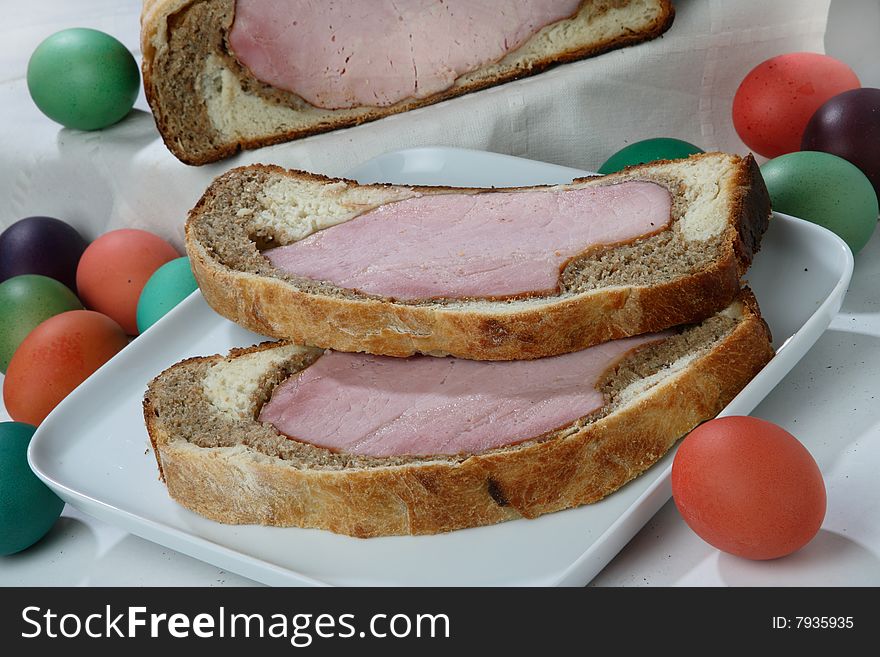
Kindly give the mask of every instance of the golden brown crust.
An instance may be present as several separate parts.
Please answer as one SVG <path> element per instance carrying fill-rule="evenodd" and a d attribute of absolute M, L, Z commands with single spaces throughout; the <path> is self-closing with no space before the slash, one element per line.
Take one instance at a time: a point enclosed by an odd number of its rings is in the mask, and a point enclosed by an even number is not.
<path fill-rule="evenodd" d="M 176 438 L 163 423 L 148 397 L 145 403 L 146 422 L 170 495 L 185 507 L 222 523 L 250 523 L 319 528 L 360 537 L 400 534 L 430 534 L 524 517 L 528 518 L 597 501 L 622 486 L 656 462 L 677 440 L 698 424 L 716 415 L 773 356 L 769 333 L 750 292 L 743 291 L 744 317 L 732 331 L 708 352 L 631 403 L 568 436 L 531 444 L 520 449 L 494 451 L 457 461 L 423 460 L 400 465 L 330 470 L 311 469 L 256 453 L 248 447 L 200 448 Z"/>
<path fill-rule="evenodd" d="M 734 245 L 734 251 L 741 269 L 740 274 L 744 274 L 754 255 L 759 250 L 762 237 L 769 224 L 771 201 L 759 167 L 753 156 L 749 154 L 744 160 L 745 166 L 741 169 L 736 188 L 736 208 L 733 214 L 737 217 L 736 234 Z"/>
<path fill-rule="evenodd" d="M 660 330 L 679 324 L 701 320 L 727 306 L 740 290 L 740 282 L 767 226 L 771 202 L 751 154 L 740 162 L 737 174 L 729 183 L 734 217 L 724 236 L 723 255 L 704 270 L 657 285 L 602 288 L 581 294 L 546 298 L 546 302 L 525 310 L 492 312 L 463 304 L 453 307 L 441 305 L 410 305 L 369 298 L 346 298 L 303 291 L 286 280 L 231 269 L 217 259 L 209 246 L 196 239 L 192 227 L 226 176 L 236 176 L 236 169 L 215 181 L 191 212 L 186 231 L 186 245 L 196 279 L 208 304 L 218 313 L 259 334 L 342 351 L 359 351 L 392 356 L 407 356 L 415 353 L 446 354 L 477 360 L 531 359 L 574 351 L 617 338 Z M 661 161 L 604 177 L 607 181 L 637 177 L 641 170 L 670 163 Z M 270 171 L 323 182 L 334 180 L 319 175 L 267 167 Z M 450 188 L 413 188 L 426 194 Z"/>
<path fill-rule="evenodd" d="M 211 148 L 198 152 L 189 151 L 175 135 L 169 118 L 156 91 L 156 81 L 153 76 L 156 53 L 155 40 L 168 40 L 162 32 L 169 29 L 169 17 L 184 12 L 191 6 L 202 0 L 144 0 L 141 22 L 141 39 L 143 55 L 142 72 L 146 98 L 153 111 L 157 126 L 167 147 L 179 160 L 192 165 L 200 165 L 226 158 L 240 151 L 280 143 L 342 128 L 350 127 L 428 105 L 490 87 L 537 74 L 555 66 L 594 56 L 659 37 L 672 25 L 675 13 L 670 0 L 659 0 L 659 11 L 651 24 L 643 31 L 625 30 L 615 37 L 577 48 L 573 48 L 529 63 L 527 67 L 517 67 L 491 77 L 459 85 L 425 98 L 405 100 L 388 107 L 376 107 L 355 116 L 340 112 L 332 118 L 316 119 L 312 125 L 266 135 L 252 139 L 241 138 L 212 143 Z M 196 85 L 193 79 L 185 83 L 193 88 L 193 103 L 202 102 L 195 92 Z"/>

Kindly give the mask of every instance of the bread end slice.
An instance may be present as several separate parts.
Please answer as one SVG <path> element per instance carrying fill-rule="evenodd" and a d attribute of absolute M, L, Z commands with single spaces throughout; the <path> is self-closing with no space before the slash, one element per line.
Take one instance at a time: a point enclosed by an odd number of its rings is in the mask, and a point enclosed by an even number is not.
<path fill-rule="evenodd" d="M 716 415 L 772 357 L 769 331 L 750 292 L 744 291 L 727 309 L 659 344 L 638 351 L 610 371 L 602 387 L 608 401 L 604 410 L 565 428 L 520 444 L 472 455 L 380 458 L 340 454 L 290 439 L 255 419 L 274 385 L 318 357 L 321 351 L 285 343 L 269 343 L 223 355 L 185 360 L 167 370 L 151 381 L 144 400 L 144 415 L 161 474 L 171 497 L 186 507 L 217 522 L 319 528 L 359 537 L 407 534 L 430 534 L 536 516 L 594 502 L 613 492 L 651 466 L 691 429 Z"/>
<path fill-rule="evenodd" d="M 459 77 L 451 88 L 427 97 L 405 99 L 391 106 L 328 110 L 312 106 L 294 94 L 261 83 L 236 61 L 225 40 L 234 18 L 235 0 L 145 0 L 141 20 L 142 70 L 145 93 L 166 146 L 179 160 L 196 166 L 228 157 L 241 150 L 261 147 L 367 122 L 541 72 L 553 66 L 589 57 L 661 36 L 671 26 L 675 14 L 670 0 L 584 0 L 576 16 L 541 29 L 527 43 L 500 61 Z"/>

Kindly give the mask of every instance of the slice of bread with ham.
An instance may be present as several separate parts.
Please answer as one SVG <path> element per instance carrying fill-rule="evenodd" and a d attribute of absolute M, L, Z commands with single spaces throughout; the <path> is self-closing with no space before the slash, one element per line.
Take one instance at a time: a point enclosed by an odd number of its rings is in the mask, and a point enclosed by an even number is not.
<path fill-rule="evenodd" d="M 363 184 L 261 165 L 234 169 L 215 180 L 187 218 L 186 244 L 196 278 L 208 303 L 220 314 L 263 335 L 334 350 L 403 357 L 418 353 L 481 360 L 535 359 L 579 350 L 600 343 L 702 320 L 732 303 L 768 223 L 771 204 L 755 160 L 719 152 L 634 167 L 608 176 L 586 178 L 558 186 L 491 190 Z"/>
<path fill-rule="evenodd" d="M 464 0 L 429 2 L 422 0 L 373 0 L 369 2 L 294 0 L 144 0 L 141 35 L 144 88 L 160 132 L 171 153 L 188 164 L 202 164 L 224 158 L 235 152 L 366 122 L 540 72 L 550 67 L 658 37 L 672 24 L 674 13 L 670 0 L 495 0 L 489 4 Z"/>
<path fill-rule="evenodd" d="M 751 293 L 744 289 L 727 308 L 700 323 L 660 333 L 599 345 L 580 352 L 538 360 L 494 363 L 419 356 L 401 359 L 332 352 L 281 342 L 236 350 L 228 355 L 188 359 L 164 371 L 150 383 L 144 402 L 144 415 L 160 472 L 172 498 L 187 508 L 220 522 L 320 528 L 360 537 L 401 534 L 429 534 L 535 516 L 598 501 L 656 463 L 686 432 L 718 413 L 773 356 L 769 333 Z"/>

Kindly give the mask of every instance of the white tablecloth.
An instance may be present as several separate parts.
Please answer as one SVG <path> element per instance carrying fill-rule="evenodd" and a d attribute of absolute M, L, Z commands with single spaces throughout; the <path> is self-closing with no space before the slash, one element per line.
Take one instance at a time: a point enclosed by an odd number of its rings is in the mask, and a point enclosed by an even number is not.
<path fill-rule="evenodd" d="M 83 26 L 107 31 L 138 53 L 138 0 L 41 0 L 27 4 L 0 0 L 5 21 L 0 31 L 0 230 L 24 215 L 45 214 L 68 220 L 90 239 L 109 229 L 125 226 L 148 228 L 181 246 L 183 217 L 213 177 L 232 166 L 260 161 L 339 175 L 358 163 L 388 150 L 421 145 L 452 145 L 506 153 L 593 170 L 622 145 L 653 136 L 677 136 L 707 149 L 747 152 L 731 126 L 730 106 L 737 84 L 751 67 L 771 56 L 789 51 L 823 51 L 829 0 L 678 0 L 676 22 L 662 39 L 558 68 L 542 75 L 366 125 L 243 154 L 221 163 L 193 169 L 176 161 L 162 146 L 142 94 L 132 116 L 102 132 L 82 133 L 60 128 L 41 115 L 31 103 L 23 77 L 28 56 L 41 40 L 60 28 Z M 825 446 L 814 451 L 828 483 L 829 511 L 823 531 L 809 547 L 789 559 L 759 565 L 717 553 L 692 535 L 669 503 L 594 582 L 601 585 L 720 584 L 880 584 L 880 527 L 873 473 L 880 461 L 874 390 L 880 388 L 880 321 L 875 292 L 880 274 L 880 242 L 876 237 L 859 257 L 853 285 L 842 312 L 819 343 L 755 412 Z M 0 560 L 0 584 L 242 584 L 248 581 L 129 535 L 68 507 L 50 536 L 29 551 Z M 872 32 L 869 22 L 880 18 L 877 2 L 850 2 L 841 21 L 840 50 L 859 54 L 859 74 L 877 76 L 876 45 L 854 47 L 847 34 Z"/>

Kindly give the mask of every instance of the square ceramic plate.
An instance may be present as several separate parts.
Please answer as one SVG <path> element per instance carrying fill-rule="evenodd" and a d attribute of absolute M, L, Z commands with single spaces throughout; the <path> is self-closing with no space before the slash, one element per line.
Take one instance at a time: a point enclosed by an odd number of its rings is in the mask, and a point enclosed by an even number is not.
<path fill-rule="evenodd" d="M 356 539 L 318 530 L 222 525 L 196 515 L 173 503 L 159 479 L 142 419 L 141 402 L 147 382 L 166 367 L 186 357 L 222 352 L 263 339 L 214 314 L 197 291 L 98 371 L 54 410 L 32 439 L 28 457 L 36 473 L 67 502 L 99 518 L 138 535 L 267 584 L 398 585 L 582 585 L 588 583 L 669 498 L 671 453 L 640 477 L 599 503 L 542 517 L 432 536 Z M 723 412 L 727 414 L 747 414 L 767 395 L 822 334 L 840 305 L 852 271 L 852 254 L 839 238 L 816 225 L 776 214 L 748 277 L 773 333 L 778 354 Z M 347 173 L 362 182 L 385 181 L 412 184 L 495 186 L 566 182 L 584 172 L 548 164 L 482 152 L 442 148 L 422 148 L 386 154 Z"/>

